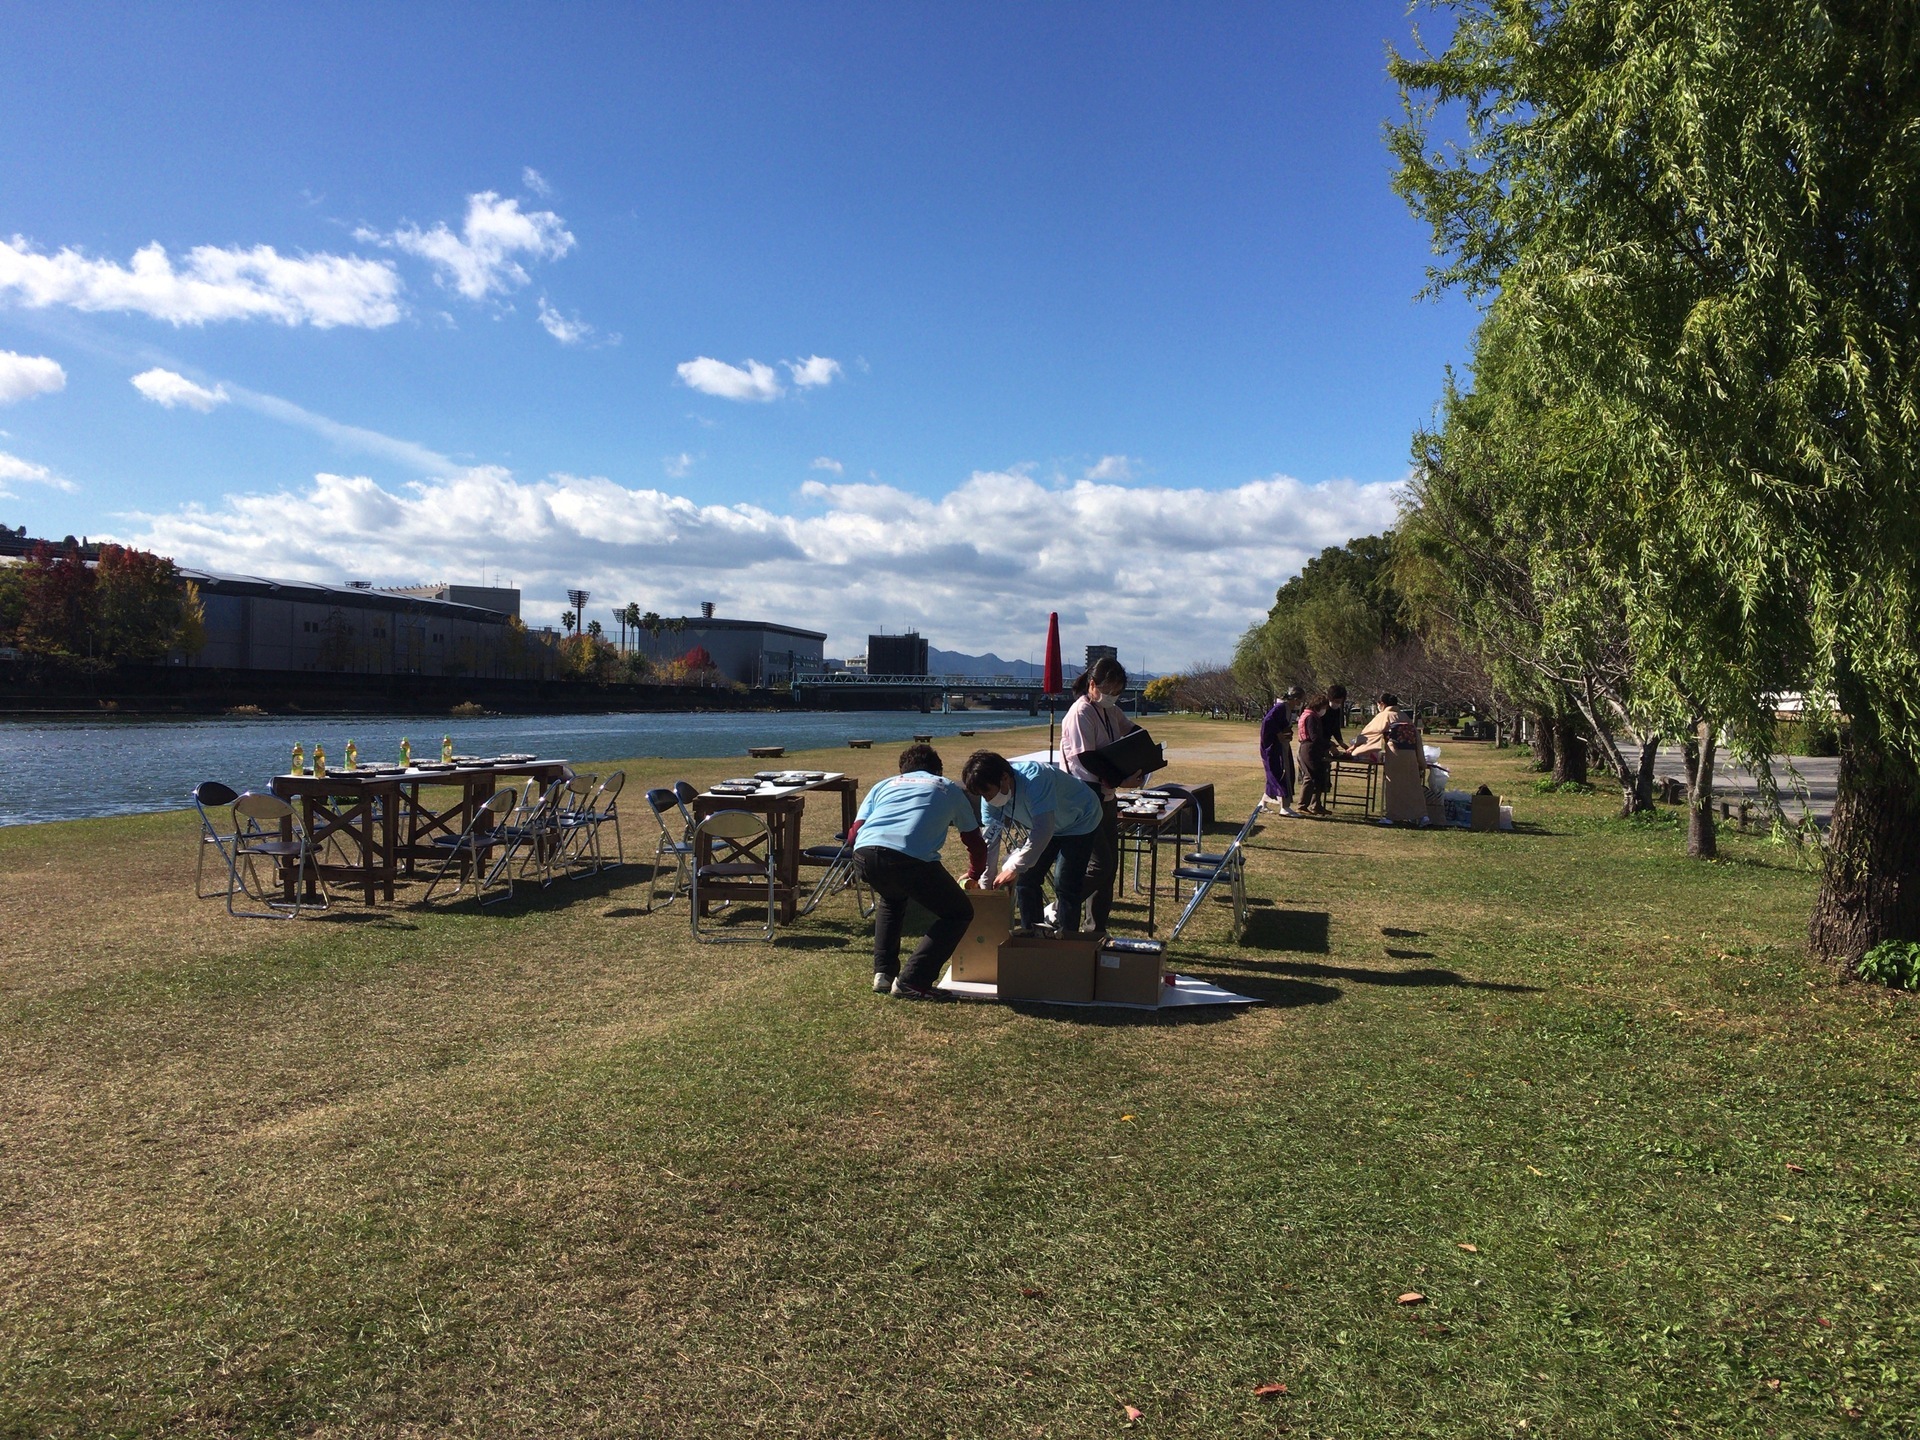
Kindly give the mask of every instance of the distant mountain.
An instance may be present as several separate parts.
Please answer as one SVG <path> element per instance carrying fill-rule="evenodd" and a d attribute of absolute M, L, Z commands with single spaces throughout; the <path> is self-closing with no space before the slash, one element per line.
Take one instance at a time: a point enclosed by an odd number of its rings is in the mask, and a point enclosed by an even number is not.
<path fill-rule="evenodd" d="M 1024 660 L 1004 660 L 995 654 L 973 655 L 929 647 L 928 666 L 930 673 L 975 676 L 1011 676 L 1018 680 L 1038 679 L 1042 668 Z"/>
<path fill-rule="evenodd" d="M 978 656 L 944 650 L 929 646 L 929 673 L 936 674 L 979 676 L 1010 676 L 1017 680 L 1036 680 L 1042 677 L 1042 666 L 1023 660 L 1005 660 L 993 653 Z M 1067 661 L 1063 656 L 1063 674 L 1068 681 L 1079 674 L 1080 666 L 1077 660 Z M 1150 674 L 1130 675 L 1130 683 L 1139 685 L 1154 677 Z"/>

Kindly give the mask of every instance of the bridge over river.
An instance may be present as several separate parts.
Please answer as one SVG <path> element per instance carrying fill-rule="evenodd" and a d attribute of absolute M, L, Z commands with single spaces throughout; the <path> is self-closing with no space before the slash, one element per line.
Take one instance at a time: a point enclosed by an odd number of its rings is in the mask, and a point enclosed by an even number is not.
<path fill-rule="evenodd" d="M 981 706 L 1001 710 L 1024 710 L 1032 716 L 1041 713 L 1045 698 L 1040 679 L 1021 680 L 1010 675 L 994 676 L 945 674 L 925 675 L 867 675 L 845 672 L 796 676 L 791 687 L 794 705 L 805 709 L 896 709 L 910 706 L 927 713 L 950 711 L 958 701 L 965 707 Z M 1064 695 L 1054 702 L 1062 710 L 1069 700 Z M 1137 693 L 1129 689 L 1127 696 L 1133 699 Z"/>

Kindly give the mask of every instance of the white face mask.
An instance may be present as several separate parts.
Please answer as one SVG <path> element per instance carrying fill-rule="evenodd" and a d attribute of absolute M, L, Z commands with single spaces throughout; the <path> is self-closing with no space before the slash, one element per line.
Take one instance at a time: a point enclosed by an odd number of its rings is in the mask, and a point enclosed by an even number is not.
<path fill-rule="evenodd" d="M 1010 804 L 1012 797 L 1012 789 L 1010 785 L 1007 790 L 999 794 L 987 797 L 987 802 L 990 807 L 997 808 L 1003 808 Z"/>

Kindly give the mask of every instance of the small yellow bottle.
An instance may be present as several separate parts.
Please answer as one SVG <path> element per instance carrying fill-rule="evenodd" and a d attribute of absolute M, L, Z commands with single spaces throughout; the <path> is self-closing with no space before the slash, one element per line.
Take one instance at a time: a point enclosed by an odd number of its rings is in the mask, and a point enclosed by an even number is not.
<path fill-rule="evenodd" d="M 443 763 L 452 763 L 454 758 L 454 745 L 450 735 L 443 736 L 441 759 Z"/>
<path fill-rule="evenodd" d="M 315 779 L 326 778 L 326 760 L 324 747 L 317 743 L 314 750 L 314 761 L 313 766 Z"/>
<path fill-rule="evenodd" d="M 350 772 L 357 769 L 357 747 L 351 737 L 346 744 L 345 753 L 345 769 Z"/>
<path fill-rule="evenodd" d="M 304 748 L 300 742 L 294 742 L 291 753 L 291 774 L 300 775 L 305 772 L 306 764 Z"/>
<path fill-rule="evenodd" d="M 411 768 L 412 763 L 410 742 L 406 737 L 402 737 L 400 744 L 400 763 L 403 768 Z"/>

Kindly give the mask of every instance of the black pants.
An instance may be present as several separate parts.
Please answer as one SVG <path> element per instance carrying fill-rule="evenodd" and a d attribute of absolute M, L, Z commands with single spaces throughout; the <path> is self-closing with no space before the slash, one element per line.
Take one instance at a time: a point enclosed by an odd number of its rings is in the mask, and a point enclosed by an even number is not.
<path fill-rule="evenodd" d="M 1085 874 L 1085 893 L 1091 929 L 1100 932 L 1107 931 L 1119 865 L 1119 815 L 1117 798 L 1103 798 L 1101 822 L 1093 834 L 1093 844 L 1089 854 Z"/>
<path fill-rule="evenodd" d="M 875 846 L 856 849 L 854 860 L 860 876 L 876 895 L 874 966 L 876 973 L 899 974 L 905 983 L 919 987 L 931 987 L 971 923 L 974 908 L 958 883 L 938 861 L 923 861 L 889 848 Z M 916 901 L 934 915 L 934 921 L 901 972 L 899 954 L 908 901 Z"/>
<path fill-rule="evenodd" d="M 1089 856 L 1095 839 L 1094 831 L 1078 836 L 1054 836 L 1031 867 L 1018 875 L 1013 885 L 1020 926 L 1031 930 L 1041 923 L 1044 905 L 1042 887 L 1045 876 L 1053 870 L 1057 905 L 1056 928 L 1062 934 L 1078 930 Z"/>

